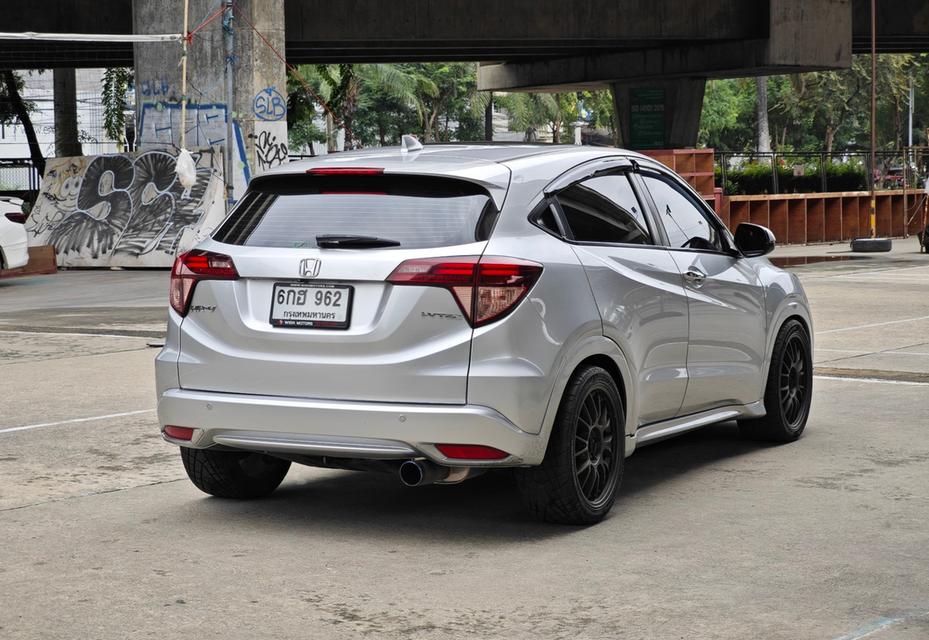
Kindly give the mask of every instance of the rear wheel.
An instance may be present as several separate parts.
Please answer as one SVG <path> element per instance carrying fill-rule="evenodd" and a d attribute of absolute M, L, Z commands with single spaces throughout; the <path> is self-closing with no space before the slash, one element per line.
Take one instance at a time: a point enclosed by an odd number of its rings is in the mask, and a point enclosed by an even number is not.
<path fill-rule="evenodd" d="M 765 417 L 753 420 L 743 420 L 739 422 L 740 429 L 745 436 L 776 442 L 789 442 L 798 439 L 804 430 L 808 418 L 812 395 L 812 381 L 813 371 L 810 338 L 803 324 L 796 320 L 789 320 L 782 327 L 775 342 L 764 399 L 767 412 Z"/>
<path fill-rule="evenodd" d="M 592 366 L 577 373 L 567 387 L 550 438 L 545 458 L 539 467 L 519 470 L 516 475 L 519 488 L 528 509 L 539 519 L 550 522 L 580 525 L 593 524 L 603 519 L 613 505 L 621 480 L 624 463 L 624 413 L 620 395 L 611 375 L 603 368 Z"/>
<path fill-rule="evenodd" d="M 245 499 L 263 497 L 271 493 L 280 485 L 289 469 L 291 462 L 258 453 L 235 451 L 231 452 L 181 447 L 181 455 L 186 472 L 194 485 L 202 491 L 211 495 L 224 498 Z"/>

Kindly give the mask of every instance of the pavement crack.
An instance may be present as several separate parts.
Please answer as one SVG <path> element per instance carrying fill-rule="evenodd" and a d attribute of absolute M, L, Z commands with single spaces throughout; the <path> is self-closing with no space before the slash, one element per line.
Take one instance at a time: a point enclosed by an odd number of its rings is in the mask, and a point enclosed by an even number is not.
<path fill-rule="evenodd" d="M 4 508 L 0 508 L 0 513 L 2 513 L 19 510 L 76 499 L 121 492 L 135 489 L 180 482 L 186 478 L 177 478 L 172 480 L 165 480 L 119 488 L 107 489 L 46 500 L 39 501 L 27 504 Z"/>

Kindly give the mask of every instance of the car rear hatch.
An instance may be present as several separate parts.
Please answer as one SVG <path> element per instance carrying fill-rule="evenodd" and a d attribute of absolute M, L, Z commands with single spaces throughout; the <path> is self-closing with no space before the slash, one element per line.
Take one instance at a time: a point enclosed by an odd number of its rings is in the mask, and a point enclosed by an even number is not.
<path fill-rule="evenodd" d="M 175 311 L 188 307 L 181 326 L 179 377 L 182 389 L 323 399 L 461 404 L 465 402 L 472 327 L 454 289 L 388 280 L 402 263 L 417 265 L 428 259 L 481 255 L 499 209 L 483 186 L 460 179 L 383 173 L 379 170 L 354 168 L 265 177 L 254 180 L 249 191 L 210 240 L 175 265 L 175 281 L 199 270 L 192 294 L 185 297 L 183 283 L 172 287 L 178 297 Z"/>

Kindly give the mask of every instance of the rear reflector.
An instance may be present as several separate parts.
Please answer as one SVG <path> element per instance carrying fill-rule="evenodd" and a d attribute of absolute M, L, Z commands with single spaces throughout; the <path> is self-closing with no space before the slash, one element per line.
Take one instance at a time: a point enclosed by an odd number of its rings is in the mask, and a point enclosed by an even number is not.
<path fill-rule="evenodd" d="M 446 258 L 414 259 L 401 263 L 388 278 L 388 282 L 398 285 L 431 286 L 446 288 L 452 292 L 462 311 L 470 324 L 475 327 L 501 319 L 511 312 L 530 290 L 542 273 L 542 265 L 520 259 L 490 256 L 465 256 Z"/>
<path fill-rule="evenodd" d="M 435 444 L 436 448 L 449 459 L 466 460 L 501 460 L 507 458 L 510 454 L 492 447 L 480 445 L 444 444 Z"/>
<path fill-rule="evenodd" d="M 170 305 L 180 316 L 186 316 L 197 282 L 204 280 L 234 280 L 239 278 L 232 258 L 226 255 L 199 250 L 194 250 L 180 255 L 176 259 L 171 273 L 170 286 Z"/>
<path fill-rule="evenodd" d="M 384 168 L 348 167 L 319 167 L 317 168 L 312 168 L 306 171 L 307 175 L 320 176 L 363 176 L 380 175 L 384 173 Z"/>
<path fill-rule="evenodd" d="M 193 438 L 194 429 L 192 428 L 168 425 L 164 427 L 163 432 L 166 436 L 178 440 L 189 441 Z"/>

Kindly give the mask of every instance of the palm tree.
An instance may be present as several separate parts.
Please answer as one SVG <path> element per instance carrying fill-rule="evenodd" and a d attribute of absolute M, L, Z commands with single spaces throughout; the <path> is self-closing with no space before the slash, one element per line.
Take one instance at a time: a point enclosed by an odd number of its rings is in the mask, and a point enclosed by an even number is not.
<path fill-rule="evenodd" d="M 577 95 L 573 93 L 512 93 L 505 96 L 499 96 L 497 102 L 508 111 L 510 118 L 510 125 L 512 129 L 526 131 L 526 141 L 531 141 L 537 129 L 543 127 L 548 128 L 552 135 L 553 143 L 560 143 L 561 134 L 567 123 L 576 120 Z"/>

